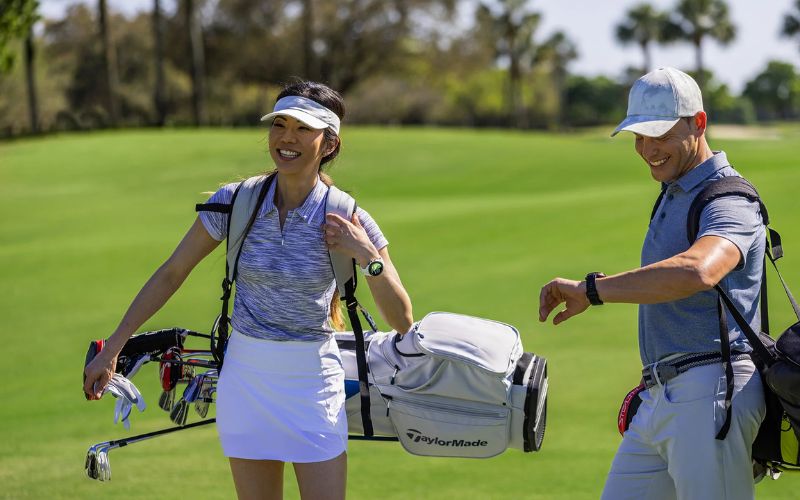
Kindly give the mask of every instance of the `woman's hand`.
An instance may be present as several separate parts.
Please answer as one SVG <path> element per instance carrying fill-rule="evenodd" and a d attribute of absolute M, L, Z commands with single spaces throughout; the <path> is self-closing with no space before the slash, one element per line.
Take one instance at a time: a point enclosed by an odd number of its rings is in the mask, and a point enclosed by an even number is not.
<path fill-rule="evenodd" d="M 359 266 L 364 267 L 373 259 L 381 256 L 369 238 L 365 230 L 360 223 L 357 214 L 353 213 L 351 221 L 332 213 L 328 213 L 323 228 L 325 241 L 329 249 L 339 251 L 355 259 Z"/>
<path fill-rule="evenodd" d="M 114 375 L 116 366 L 117 359 L 116 355 L 110 356 L 110 350 L 101 350 L 89 364 L 85 367 L 84 372 L 85 377 L 84 386 L 84 391 L 89 400 L 99 400 L 102 396 L 104 389 Z"/>

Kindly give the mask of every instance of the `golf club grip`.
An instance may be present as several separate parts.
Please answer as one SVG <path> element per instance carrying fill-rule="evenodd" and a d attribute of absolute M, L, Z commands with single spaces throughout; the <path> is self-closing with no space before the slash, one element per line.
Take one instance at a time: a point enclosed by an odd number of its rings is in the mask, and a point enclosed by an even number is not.
<path fill-rule="evenodd" d="M 185 425 L 168 428 L 122 439 L 111 441 L 109 442 L 109 446 L 114 446 L 123 447 L 130 444 L 154 437 L 178 431 L 209 424 L 217 422 L 215 418 L 205 420 Z"/>
<path fill-rule="evenodd" d="M 120 352 L 119 356 L 136 356 L 144 354 L 152 354 L 164 352 L 171 347 L 182 347 L 184 337 L 186 330 L 178 327 L 167 329 L 146 332 L 132 336 L 125 344 Z"/>

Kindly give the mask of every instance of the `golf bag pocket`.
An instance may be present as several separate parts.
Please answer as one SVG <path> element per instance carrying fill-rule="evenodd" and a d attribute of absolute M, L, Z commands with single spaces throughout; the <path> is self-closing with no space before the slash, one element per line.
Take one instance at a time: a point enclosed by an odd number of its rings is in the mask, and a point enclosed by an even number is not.
<path fill-rule="evenodd" d="M 410 394 L 439 396 L 491 404 L 506 404 L 511 386 L 511 376 L 522 353 L 522 348 L 518 331 L 511 326 L 498 322 L 451 313 L 434 312 L 427 315 L 404 336 L 386 336 L 372 340 L 368 353 L 370 368 L 375 384 L 379 386 L 389 386 Z"/>
<path fill-rule="evenodd" d="M 493 407 L 461 406 L 439 400 L 435 401 L 430 398 L 421 400 L 393 398 L 387 400 L 388 413 L 401 444 L 408 453 L 423 456 L 486 458 L 502 453 L 508 447 L 509 422 L 510 412 L 509 408 Z"/>

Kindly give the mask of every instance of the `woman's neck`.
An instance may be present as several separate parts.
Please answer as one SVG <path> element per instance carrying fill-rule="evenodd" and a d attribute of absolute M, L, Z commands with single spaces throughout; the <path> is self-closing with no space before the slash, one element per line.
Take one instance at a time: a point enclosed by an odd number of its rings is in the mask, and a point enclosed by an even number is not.
<path fill-rule="evenodd" d="M 276 179 L 277 184 L 275 192 L 275 205 L 281 212 L 295 209 L 301 206 L 311 191 L 320 180 L 318 174 L 311 177 L 286 176 L 278 173 Z"/>

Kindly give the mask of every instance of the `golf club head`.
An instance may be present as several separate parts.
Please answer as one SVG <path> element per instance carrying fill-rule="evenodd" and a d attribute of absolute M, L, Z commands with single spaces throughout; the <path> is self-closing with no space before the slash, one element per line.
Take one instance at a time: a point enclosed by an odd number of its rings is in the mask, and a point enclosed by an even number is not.
<path fill-rule="evenodd" d="M 183 400 L 188 403 L 193 403 L 197 398 L 199 394 L 205 378 L 204 374 L 199 374 L 193 378 L 188 384 L 183 393 Z"/>
<path fill-rule="evenodd" d="M 167 412 L 171 411 L 174 404 L 176 390 L 174 387 L 168 391 L 162 391 L 158 404 L 161 409 Z"/>
<path fill-rule="evenodd" d="M 110 448 L 108 441 L 91 446 L 88 450 L 85 463 L 85 467 L 86 473 L 89 478 L 101 481 L 109 481 L 111 478 L 111 472 L 110 463 L 108 457 L 108 452 Z"/>
<path fill-rule="evenodd" d="M 206 375 L 203 380 L 198 397 L 195 401 L 195 411 L 201 418 L 205 418 L 207 415 L 209 406 L 213 401 L 213 395 L 216 391 L 216 379 Z"/>
<path fill-rule="evenodd" d="M 178 401 L 173 407 L 170 413 L 170 417 L 171 421 L 180 426 L 184 426 L 186 423 L 188 415 L 188 403 L 181 397 Z"/>

